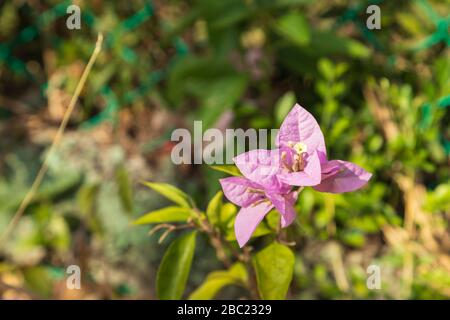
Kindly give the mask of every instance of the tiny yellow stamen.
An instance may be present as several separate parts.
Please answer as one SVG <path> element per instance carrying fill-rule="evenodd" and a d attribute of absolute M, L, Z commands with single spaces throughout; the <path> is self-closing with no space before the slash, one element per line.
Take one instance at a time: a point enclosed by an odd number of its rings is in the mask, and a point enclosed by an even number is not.
<path fill-rule="evenodd" d="M 284 169 L 287 169 L 289 172 L 289 169 L 286 161 L 287 155 L 288 154 L 284 151 L 282 151 L 281 156 L 281 163 Z"/>
<path fill-rule="evenodd" d="M 299 170 L 302 171 L 303 171 L 305 167 L 305 163 L 303 155 L 300 155 L 299 160 Z"/>
<path fill-rule="evenodd" d="M 265 194 L 266 193 L 262 190 L 249 187 L 248 189 L 247 187 L 247 191 L 251 193 Z"/>
<path fill-rule="evenodd" d="M 299 161 L 300 160 L 299 155 L 295 155 L 294 158 L 293 164 L 292 167 L 292 171 L 294 172 L 298 172 L 300 170 L 300 166 Z"/>
<path fill-rule="evenodd" d="M 266 198 L 262 199 L 261 199 L 251 204 L 251 207 L 253 207 L 262 203 L 267 202 L 271 202 Z"/>
<path fill-rule="evenodd" d="M 294 147 L 293 147 L 297 154 L 299 154 L 299 155 L 303 153 L 307 152 L 307 145 L 303 143 L 299 142 L 295 144 Z"/>

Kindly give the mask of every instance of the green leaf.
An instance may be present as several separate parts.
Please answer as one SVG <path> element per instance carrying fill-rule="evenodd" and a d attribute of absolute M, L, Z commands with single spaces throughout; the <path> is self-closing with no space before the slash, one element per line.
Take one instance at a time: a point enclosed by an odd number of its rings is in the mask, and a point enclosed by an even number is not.
<path fill-rule="evenodd" d="M 275 108 L 275 115 L 277 124 L 280 125 L 283 121 L 286 116 L 292 108 L 296 102 L 296 98 L 294 92 L 290 91 L 289 91 L 280 98 L 277 102 Z"/>
<path fill-rule="evenodd" d="M 176 300 L 181 298 L 185 289 L 189 274 L 195 250 L 196 236 L 196 231 L 193 231 L 182 236 L 174 241 L 167 250 L 159 267 L 156 278 L 156 289 L 158 298 L 162 300 Z"/>
<path fill-rule="evenodd" d="M 215 271 L 210 273 L 200 287 L 195 290 L 189 297 L 190 300 L 209 300 L 214 298 L 220 290 L 226 286 L 233 285 L 240 285 L 245 286 L 247 282 L 248 277 L 246 267 L 241 263 L 235 263 L 229 270 L 223 271 Z"/>
<path fill-rule="evenodd" d="M 163 183 L 144 182 L 142 183 L 155 191 L 159 193 L 168 199 L 183 207 L 188 208 L 193 208 L 193 202 L 191 198 L 185 193 L 179 189 L 169 184 Z"/>
<path fill-rule="evenodd" d="M 220 191 L 216 193 L 216 194 L 209 203 L 206 212 L 207 217 L 211 224 L 215 225 L 218 223 L 220 216 L 220 212 L 222 207 L 222 203 L 223 193 Z"/>
<path fill-rule="evenodd" d="M 334 80 L 335 76 L 335 69 L 333 64 L 330 60 L 326 58 L 321 58 L 323 59 L 320 59 L 318 64 L 318 68 L 323 77 L 327 80 Z"/>
<path fill-rule="evenodd" d="M 225 230 L 231 225 L 231 228 L 234 224 L 233 218 L 236 214 L 237 212 L 237 208 L 234 204 L 230 203 L 224 203 L 220 211 L 220 217 L 219 215 L 220 220 L 219 222 L 222 228 Z"/>
<path fill-rule="evenodd" d="M 304 48 L 310 53 L 310 54 L 328 56 L 336 54 L 337 55 L 344 55 L 362 59 L 367 58 L 371 55 L 371 50 L 363 44 L 351 38 L 345 37 L 340 36 L 330 31 L 326 31 L 314 30 L 312 34 L 310 46 Z"/>
<path fill-rule="evenodd" d="M 255 270 L 258 288 L 259 293 L 262 299 L 269 299 L 273 300 L 278 299 L 284 299 L 288 290 L 292 278 L 295 259 L 293 252 L 288 247 L 275 242 L 274 242 L 255 254 L 253 261 L 253 265 Z"/>
<path fill-rule="evenodd" d="M 122 166 L 117 169 L 116 174 L 116 181 L 118 186 L 118 190 L 120 198 L 125 210 L 129 213 L 133 213 L 133 201 L 132 188 L 129 179 L 128 174 L 124 166 Z"/>
<path fill-rule="evenodd" d="M 339 234 L 339 238 L 346 244 L 355 247 L 360 248 L 365 245 L 366 239 L 364 235 L 361 231 L 357 230 L 345 230 Z"/>
<path fill-rule="evenodd" d="M 283 16 L 277 21 L 276 26 L 276 30 L 283 36 L 290 41 L 298 45 L 302 46 L 308 44 L 310 40 L 310 31 L 309 26 L 305 18 L 301 13 L 292 12 Z"/>
<path fill-rule="evenodd" d="M 99 191 L 99 185 L 95 183 L 91 184 L 85 183 L 87 184 L 82 185 L 79 190 L 77 194 L 77 199 L 78 205 L 80 212 L 84 215 L 93 215 L 95 209 L 96 201 Z"/>
<path fill-rule="evenodd" d="M 132 222 L 137 225 L 148 224 L 164 223 L 173 222 L 186 222 L 190 216 L 192 211 L 188 208 L 174 206 L 170 206 L 161 209 L 149 212 Z"/>
<path fill-rule="evenodd" d="M 239 170 L 235 165 L 212 165 L 209 167 L 215 170 L 227 173 L 234 176 L 242 176 L 242 175 Z"/>
<path fill-rule="evenodd" d="M 450 182 L 445 184 L 441 184 L 436 187 L 435 190 L 428 192 L 427 195 L 424 207 L 427 211 L 434 212 L 439 210 L 446 211 L 450 210 Z"/>
<path fill-rule="evenodd" d="M 267 223 L 268 228 L 274 231 L 278 230 L 280 226 L 280 222 L 281 216 L 277 210 L 273 209 L 266 215 L 265 220 Z"/>

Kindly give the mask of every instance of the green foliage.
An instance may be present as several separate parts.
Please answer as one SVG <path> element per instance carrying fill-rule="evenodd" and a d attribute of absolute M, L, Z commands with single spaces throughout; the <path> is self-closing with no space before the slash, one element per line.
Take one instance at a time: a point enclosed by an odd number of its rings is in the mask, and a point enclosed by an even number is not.
<path fill-rule="evenodd" d="M 192 214 L 192 210 L 188 208 L 172 206 L 170 206 L 161 209 L 149 212 L 135 220 L 133 223 L 138 225 L 145 224 L 167 223 L 170 222 L 186 222 Z"/>
<path fill-rule="evenodd" d="M 175 187 L 171 185 L 165 183 L 161 183 L 143 182 L 143 184 L 157 192 L 162 195 L 168 199 L 185 208 L 191 208 L 193 203 L 191 198 L 187 194 Z"/>
<path fill-rule="evenodd" d="M 217 225 L 220 219 L 220 215 L 222 207 L 223 203 L 222 205 L 223 192 L 219 191 L 211 200 L 207 206 L 206 215 L 208 219 L 212 225 Z"/>
<path fill-rule="evenodd" d="M 171 100 L 180 103 L 183 98 L 194 97 L 199 101 L 200 108 L 197 118 L 202 120 L 205 129 L 213 125 L 220 115 L 226 110 L 230 109 L 236 104 L 243 93 L 247 85 L 247 79 L 244 75 L 236 73 L 229 65 L 227 61 L 218 59 L 206 58 L 199 59 L 199 58 L 188 57 L 177 62 L 170 76 L 168 84 L 168 93 Z"/>
<path fill-rule="evenodd" d="M 229 270 L 223 271 L 215 271 L 210 273 L 206 278 L 199 288 L 196 289 L 189 297 L 189 299 L 194 300 L 209 300 L 214 298 L 220 290 L 227 286 L 232 285 L 246 286 L 248 279 L 247 271 L 244 265 L 240 263 L 235 263 Z"/>
<path fill-rule="evenodd" d="M 225 234 L 228 230 L 232 230 L 233 229 L 233 225 L 234 219 L 237 213 L 237 208 L 234 204 L 230 203 L 224 203 L 220 211 L 219 218 L 219 226 Z M 231 233 L 231 231 L 227 232 Z"/>
<path fill-rule="evenodd" d="M 446 184 L 441 184 L 433 191 L 428 193 L 426 201 L 424 206 L 426 210 L 431 212 L 442 211 L 450 211 L 450 184 L 448 183 Z"/>
<path fill-rule="evenodd" d="M 311 34 L 310 33 L 309 25 L 303 15 L 295 12 L 291 12 L 283 16 L 277 21 L 276 26 L 277 31 L 284 37 L 291 41 L 295 44 L 300 46 L 307 45 L 310 41 Z"/>
<path fill-rule="evenodd" d="M 228 174 L 235 176 L 240 176 L 242 175 L 239 170 L 235 165 L 211 165 L 210 168 L 211 168 L 218 171 L 227 173 Z"/>
<path fill-rule="evenodd" d="M 159 299 L 167 300 L 180 299 L 183 295 L 190 271 L 195 249 L 196 241 L 196 231 L 188 233 L 173 241 L 167 250 L 159 267 L 156 279 L 156 284 L 157 294 Z"/>
<path fill-rule="evenodd" d="M 52 280 L 50 274 L 49 269 L 43 266 L 34 267 L 28 268 L 24 271 L 24 276 L 27 282 L 29 287 L 36 292 L 41 295 L 48 298 L 51 296 L 52 288 L 51 289 L 52 284 Z"/>
<path fill-rule="evenodd" d="M 133 199 L 132 190 L 126 169 L 122 166 L 122 167 L 118 168 L 116 172 L 116 177 L 119 190 L 119 195 L 123 204 L 125 209 L 130 213 L 133 211 Z"/>
<path fill-rule="evenodd" d="M 260 293 L 262 299 L 270 299 L 274 300 L 279 299 L 284 299 L 286 295 L 291 282 L 294 268 L 295 257 L 292 251 L 287 247 L 274 241 L 255 255 L 253 259 L 253 263 L 255 270 L 259 293 Z"/>

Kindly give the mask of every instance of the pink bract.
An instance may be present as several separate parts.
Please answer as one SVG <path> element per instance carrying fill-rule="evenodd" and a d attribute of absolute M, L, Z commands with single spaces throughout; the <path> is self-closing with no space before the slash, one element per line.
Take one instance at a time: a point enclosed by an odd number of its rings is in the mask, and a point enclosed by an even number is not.
<path fill-rule="evenodd" d="M 244 177 L 231 177 L 220 180 L 224 193 L 228 200 L 241 207 L 235 222 L 235 230 L 237 241 L 241 247 L 248 241 L 258 225 L 269 211 L 274 207 L 281 215 L 281 227 L 286 227 L 294 221 L 296 216 L 294 206 L 299 192 L 292 191 L 292 186 L 312 186 L 316 191 L 332 193 L 341 193 L 354 191 L 364 186 L 373 175 L 354 163 L 341 160 L 328 160 L 324 137 L 319 125 L 313 116 L 297 103 L 283 121 L 276 139 L 276 149 L 270 150 L 255 149 L 239 155 L 233 160 Z"/>

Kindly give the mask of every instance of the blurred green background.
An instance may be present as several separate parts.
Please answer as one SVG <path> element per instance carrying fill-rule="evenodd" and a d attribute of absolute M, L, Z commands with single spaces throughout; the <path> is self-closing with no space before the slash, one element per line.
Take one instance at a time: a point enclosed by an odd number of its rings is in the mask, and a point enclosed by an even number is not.
<path fill-rule="evenodd" d="M 296 268 L 288 299 L 406 299 L 450 298 L 450 156 L 450 67 L 449 44 L 450 2 L 425 0 L 406 1 L 210 0 L 184 1 L 73 1 L 81 10 L 81 30 L 66 29 L 67 9 L 72 1 L 35 1 L 7 0 L 0 3 L 0 231 L 4 231 L 30 186 L 57 129 L 83 69 L 93 49 L 98 31 L 105 34 L 103 49 L 93 69 L 59 148 L 51 159 L 49 171 L 34 200 L 6 242 L 0 248 L 0 298 L 109 299 L 154 298 L 155 272 L 168 241 L 157 245 L 158 235 L 148 236 L 149 226 L 130 226 L 130 222 L 144 213 L 164 206 L 168 202 L 139 183 L 142 179 L 176 184 L 204 206 L 219 188 L 217 179 L 224 176 L 205 165 L 173 165 L 170 158 L 172 129 L 192 126 L 194 120 L 202 120 L 205 128 L 277 128 L 295 100 L 310 111 L 322 126 L 331 158 L 354 161 L 375 175 L 365 189 L 350 194 L 329 195 L 303 190 L 298 205 L 298 222 L 289 229 L 290 238 L 295 238 Z M 188 291 L 193 291 L 209 272 L 220 267 L 204 238 L 196 250 L 203 252 L 192 268 Z M 82 290 L 67 290 L 65 283 L 67 265 L 78 264 L 82 271 Z M 381 9 L 381 30 L 366 29 L 367 5 L 376 3 Z M 366 267 L 380 265 L 382 289 L 368 290 Z M 242 294 L 237 287 L 224 290 L 217 298 L 239 298 Z"/>

